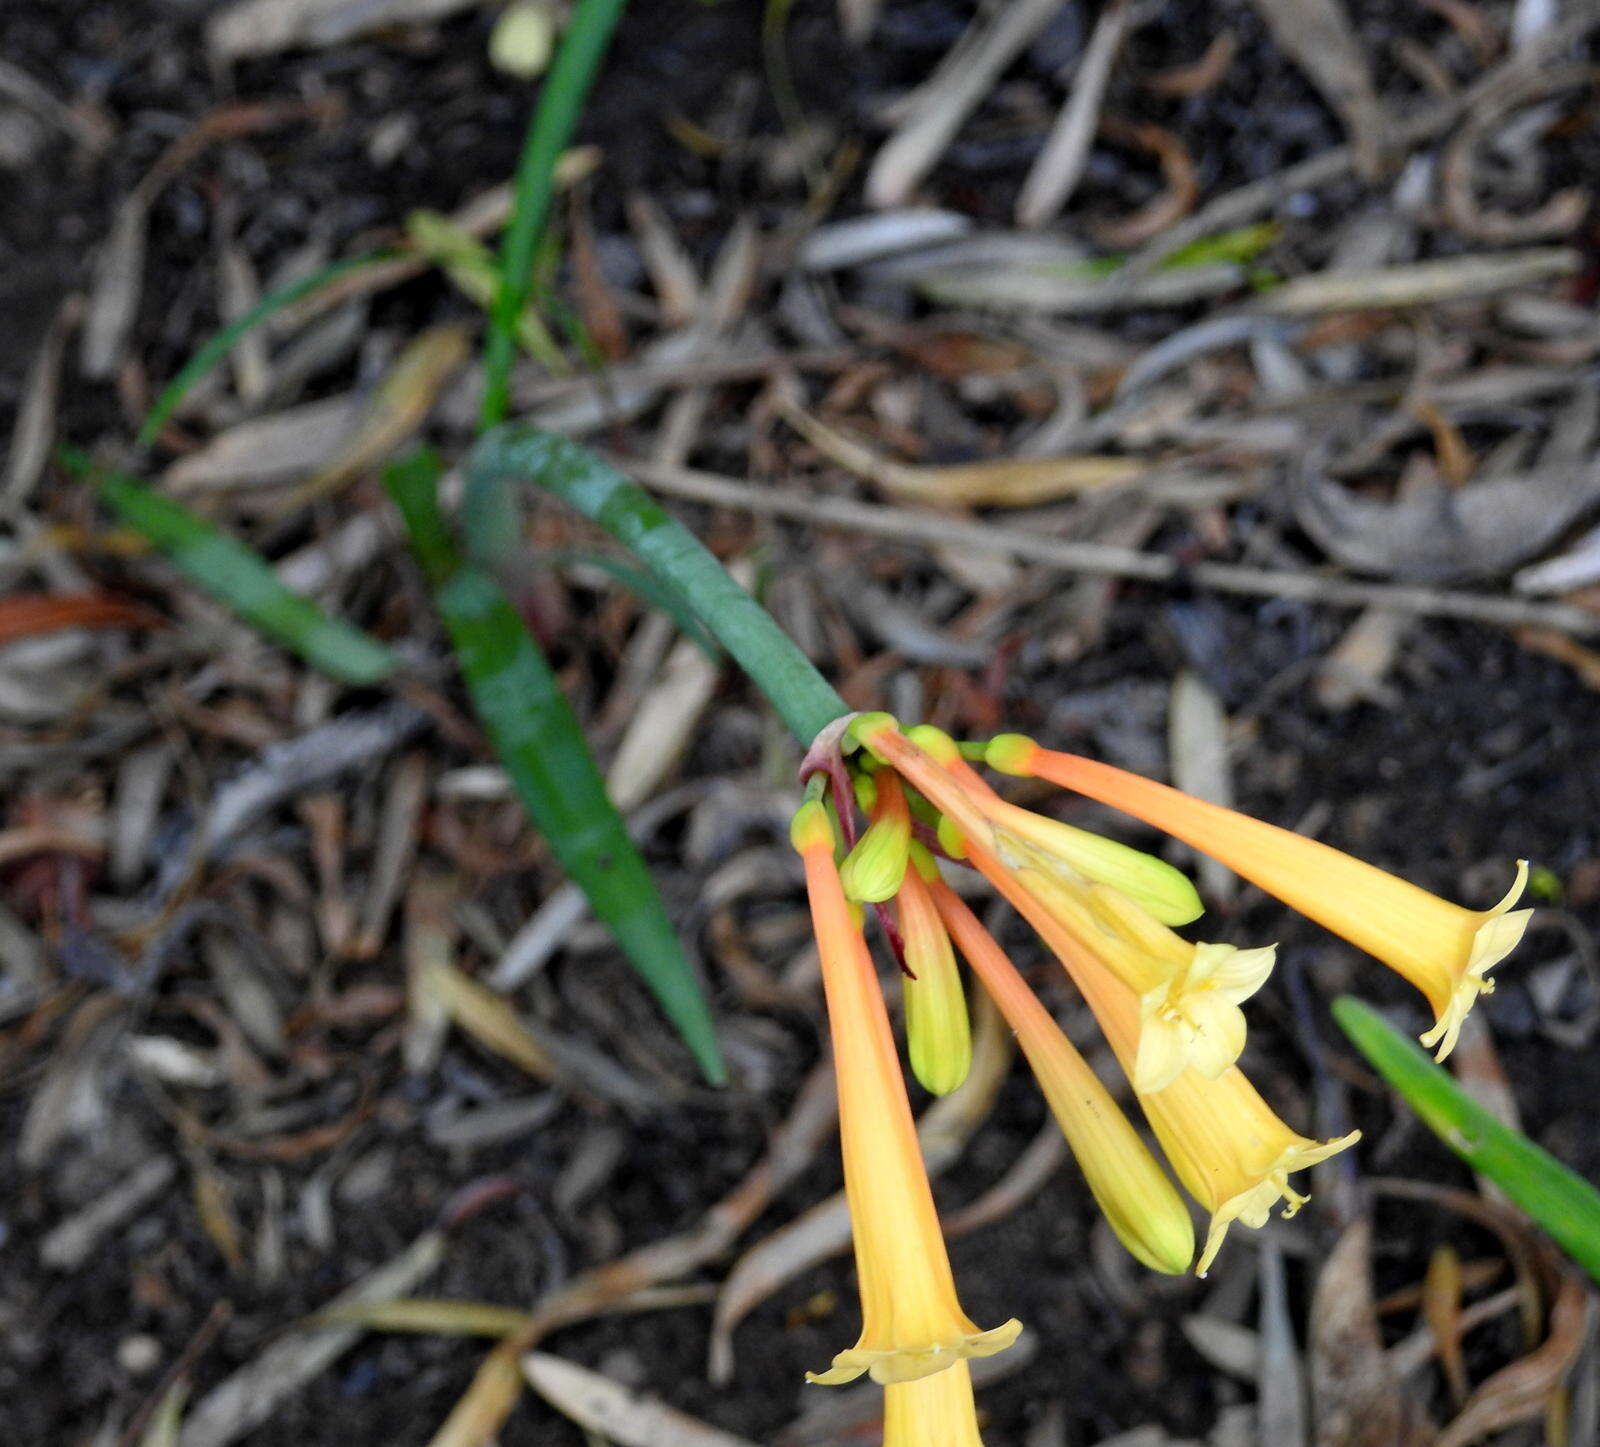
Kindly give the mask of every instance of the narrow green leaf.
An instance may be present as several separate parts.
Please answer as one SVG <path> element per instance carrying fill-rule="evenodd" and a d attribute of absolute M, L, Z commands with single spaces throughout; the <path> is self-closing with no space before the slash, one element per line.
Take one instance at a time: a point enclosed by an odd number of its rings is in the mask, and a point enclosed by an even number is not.
<path fill-rule="evenodd" d="M 389 677 L 399 664 L 389 649 L 357 629 L 324 613 L 314 602 L 286 588 L 258 554 L 172 500 L 121 474 L 103 474 L 98 480 L 99 494 L 123 521 L 165 554 L 192 583 L 231 609 L 260 632 L 292 650 L 321 671 L 349 684 L 370 685 Z"/>
<path fill-rule="evenodd" d="M 145 418 L 137 438 L 138 445 L 146 446 L 156 437 L 193 386 L 222 359 L 243 336 L 281 310 L 351 272 L 392 259 L 395 253 L 376 253 L 365 256 L 338 261 L 323 267 L 264 296 L 251 308 L 219 331 L 197 350 L 159 396 Z"/>
<path fill-rule="evenodd" d="M 648 869 L 607 794 L 580 727 L 545 658 L 497 581 L 479 565 L 456 562 L 436 501 L 437 460 L 414 458 L 387 473 L 386 481 L 434 580 L 436 602 L 450 635 L 476 711 L 529 816 L 659 1002 L 710 1081 L 721 1084 L 726 1078 L 709 1008 Z"/>
<path fill-rule="evenodd" d="M 1492 1179 L 1594 1278 L 1600 1281 L 1600 1192 L 1519 1132 L 1510 1129 L 1470 1098 L 1447 1072 L 1369 1006 L 1349 996 L 1338 998 L 1332 1007 L 1336 1021 L 1370 1064 L 1399 1092 L 1440 1140 L 1476 1170 Z"/>
<path fill-rule="evenodd" d="M 535 254 L 550 209 L 555 165 L 565 148 L 627 0 L 578 0 L 543 87 L 526 135 L 515 180 L 512 213 L 502 244 L 499 281 L 485 353 L 485 390 L 481 413 L 482 426 L 490 427 L 504 420 L 508 406 L 510 370 L 515 350 L 517 325 L 528 300 Z"/>
<path fill-rule="evenodd" d="M 628 547 L 663 586 L 682 599 L 746 672 L 801 742 L 808 745 L 822 728 L 848 711 L 843 701 L 775 621 L 696 538 L 636 484 L 577 443 L 531 427 L 513 425 L 496 428 L 482 438 L 469 458 L 463 513 L 469 556 L 500 569 L 514 562 L 520 538 L 510 484 L 536 485 L 556 494 Z"/>

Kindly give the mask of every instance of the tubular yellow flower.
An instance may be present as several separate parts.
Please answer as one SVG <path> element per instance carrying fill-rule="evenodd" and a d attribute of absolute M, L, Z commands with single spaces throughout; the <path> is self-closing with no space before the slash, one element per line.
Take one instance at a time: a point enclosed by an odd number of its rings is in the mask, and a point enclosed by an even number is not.
<path fill-rule="evenodd" d="M 883 1447 L 983 1447 L 978 1427 L 970 1371 L 965 1361 L 959 1361 L 949 1369 L 915 1381 L 892 1385 L 885 1388 Z"/>
<path fill-rule="evenodd" d="M 1257 1228 L 1264 1225 L 1273 1205 L 1285 1201 L 1284 1216 L 1293 1216 L 1309 1198 L 1289 1187 L 1287 1177 L 1356 1143 L 1360 1131 L 1324 1143 L 1302 1136 L 1285 1125 L 1236 1066 L 1229 1066 L 1213 1080 L 1187 1070 L 1162 1090 L 1135 1092 L 1165 1154 L 1184 1187 L 1212 1216 L 1196 1273 L 1204 1277 L 1233 1220 Z M 1042 928 L 1041 934 L 1067 965 L 1124 1069 L 1132 1079 L 1140 1032 L 1140 1006 L 1133 993 L 1109 972 L 1085 963 L 1071 936 L 1059 931 L 1054 939 Z"/>
<path fill-rule="evenodd" d="M 924 848 L 912 845 L 913 869 L 907 871 L 895 903 L 909 977 L 902 978 L 907 1050 L 915 1077 L 930 1093 L 943 1097 L 965 1081 L 971 1067 L 972 1053 L 970 1023 L 964 990 L 951 941 L 929 891 L 928 875 L 937 880 L 937 868 Z"/>
<path fill-rule="evenodd" d="M 1002 772 L 1043 778 L 1127 812 L 1194 846 L 1401 974 L 1425 995 L 1435 1014 L 1435 1025 L 1420 1038 L 1443 1060 L 1453 1048 L 1463 1020 L 1478 996 L 1494 988 L 1486 974 L 1519 943 L 1533 911 L 1512 909 L 1527 883 L 1527 863 L 1519 860 L 1514 886 L 1496 906 L 1483 912 L 1464 909 L 1327 845 L 1099 762 L 1043 749 L 1022 735 L 1004 735 L 990 743 L 986 761 Z"/>
<path fill-rule="evenodd" d="M 1273 948 L 1241 951 L 1224 944 L 1196 944 L 1183 940 L 1117 884 L 1095 881 L 1059 854 L 1049 857 L 1031 841 L 1048 836 L 1024 821 L 1066 829 L 1004 803 L 960 757 L 955 745 L 937 730 L 916 727 L 905 735 L 867 715 L 862 737 L 931 800 L 962 833 L 962 851 L 1008 899 L 1016 888 L 1029 893 L 1101 963 L 1139 996 L 1143 1021 L 1133 1079 L 1140 1090 L 1159 1090 L 1190 1066 L 1213 1078 L 1237 1059 L 1245 1042 L 1245 1020 L 1239 1007 L 1269 976 L 1275 957 Z M 1145 899 L 1157 892 L 1167 870 L 1193 894 L 1189 881 L 1165 864 L 1127 849 L 1126 853 L 1150 865 L 1139 873 Z M 1122 883 L 1130 877 L 1129 867 L 1112 871 Z M 1176 906 L 1176 897 L 1168 890 L 1166 904 Z"/>
<path fill-rule="evenodd" d="M 1022 1327 L 1014 1320 L 982 1332 L 960 1310 L 887 1014 L 866 943 L 839 880 L 832 827 L 822 806 L 813 800 L 802 806 L 791 826 L 791 841 L 802 857 L 823 974 L 838 1085 L 841 1146 L 862 1305 L 863 1329 L 857 1345 L 835 1356 L 831 1370 L 807 1378 L 830 1386 L 868 1373 L 879 1383 L 906 1382 L 945 1371 L 966 1356 L 988 1356 L 1012 1344 Z"/>
<path fill-rule="evenodd" d="M 954 892 L 941 882 L 931 886 L 931 894 L 948 931 L 1008 1022 L 1100 1208 L 1118 1238 L 1135 1258 L 1153 1270 L 1175 1275 L 1186 1271 L 1194 1255 L 1194 1232 L 1189 1213 L 1174 1187 L 1111 1097 L 987 931 Z"/>

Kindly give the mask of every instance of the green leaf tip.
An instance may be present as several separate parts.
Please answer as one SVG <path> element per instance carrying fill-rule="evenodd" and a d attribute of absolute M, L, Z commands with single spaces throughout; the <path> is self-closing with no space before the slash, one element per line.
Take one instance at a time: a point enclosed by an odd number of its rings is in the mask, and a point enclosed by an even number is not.
<path fill-rule="evenodd" d="M 1332 1012 L 1341 1029 L 1371 1065 L 1399 1093 L 1440 1140 L 1478 1172 L 1491 1178 L 1526 1212 L 1592 1277 L 1600 1282 L 1600 1192 L 1521 1133 L 1506 1126 L 1468 1096 L 1450 1074 L 1369 1005 L 1345 995 L 1333 1001 Z"/>

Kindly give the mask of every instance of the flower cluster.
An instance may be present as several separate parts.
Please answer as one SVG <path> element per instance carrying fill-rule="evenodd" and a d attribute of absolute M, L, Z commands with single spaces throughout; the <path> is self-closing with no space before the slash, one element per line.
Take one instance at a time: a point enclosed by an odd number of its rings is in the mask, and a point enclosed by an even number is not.
<path fill-rule="evenodd" d="M 902 729 L 888 714 L 864 714 L 813 749 L 808 796 L 792 823 L 792 843 L 802 857 L 823 974 L 838 1081 L 841 1141 L 862 1308 L 862 1336 L 810 1380 L 834 1385 L 866 1373 L 885 1386 L 885 1447 L 979 1447 L 968 1360 L 1004 1350 L 1022 1329 L 1016 1320 L 982 1330 L 962 1312 L 920 1151 L 889 1014 L 865 939 L 863 904 L 877 909 L 901 962 L 907 1054 L 916 1079 L 935 1095 L 953 1091 L 967 1075 L 972 1047 L 958 953 L 1010 1025 L 1104 1217 L 1132 1256 L 1161 1273 L 1206 1272 L 1233 1221 L 1259 1228 L 1280 1200 L 1288 1216 L 1306 1202 L 1288 1177 L 1354 1143 L 1358 1133 L 1318 1142 L 1283 1123 L 1236 1065 L 1246 1039 L 1242 1005 L 1271 973 L 1275 950 L 1191 941 L 1175 931 L 1203 912 L 1189 879 L 1157 858 L 1007 803 L 972 766 L 978 759 L 1000 774 L 1043 779 L 1122 810 L 1185 841 L 1378 958 L 1422 990 L 1436 1016 L 1423 1041 L 1447 1055 L 1475 998 L 1492 988 L 1486 972 L 1518 943 L 1530 912 L 1511 911 L 1527 872 L 1494 910 L 1469 912 L 1329 847 L 1098 762 L 1046 750 L 1019 734 L 963 746 L 929 726 Z M 945 880 L 936 856 L 972 866 L 1038 933 L 1088 1003 L 1177 1179 L 1210 1216 L 1198 1260 L 1190 1210 L 1139 1134 L 983 925 Z M 858 840 L 853 819 L 857 805 L 869 821 Z"/>

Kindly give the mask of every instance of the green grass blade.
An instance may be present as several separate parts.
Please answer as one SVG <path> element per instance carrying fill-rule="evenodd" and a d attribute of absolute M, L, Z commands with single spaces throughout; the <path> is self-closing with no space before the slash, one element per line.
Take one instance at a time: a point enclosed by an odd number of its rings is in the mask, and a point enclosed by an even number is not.
<path fill-rule="evenodd" d="M 554 168 L 567 143 L 627 0 L 578 0 L 531 119 L 516 175 L 512 215 L 502 244 L 499 283 L 485 351 L 485 387 L 480 425 L 490 428 L 504 420 L 508 408 L 510 371 L 516 347 L 516 328 L 527 304 L 535 253 L 552 204 Z"/>
<path fill-rule="evenodd" d="M 192 583 L 231 609 L 254 628 L 293 651 L 319 670 L 349 684 L 372 685 L 394 674 L 399 662 L 389 649 L 357 629 L 325 614 L 314 602 L 284 587 L 264 558 L 177 503 L 123 474 L 104 474 L 98 478 L 98 493 L 123 521 L 160 550 Z"/>
<path fill-rule="evenodd" d="M 320 289 L 350 272 L 393 259 L 394 253 L 385 252 L 334 262 L 261 298 L 254 306 L 218 332 L 197 350 L 162 392 L 146 416 L 137 438 L 138 445 L 145 446 L 153 441 L 193 386 L 222 359 L 244 335 L 279 311 Z"/>
<path fill-rule="evenodd" d="M 831 721 L 848 712 L 843 701 L 775 621 L 690 532 L 667 513 L 647 492 L 580 445 L 532 427 L 511 425 L 496 429 L 482 438 L 468 460 L 464 517 L 469 555 L 490 566 L 503 567 L 514 559 L 519 540 L 511 483 L 539 486 L 558 495 L 629 548 L 662 584 L 683 600 L 767 697 L 794 734 L 806 745 Z"/>
<path fill-rule="evenodd" d="M 1475 1170 L 1493 1180 L 1555 1240 L 1592 1277 L 1600 1281 L 1600 1192 L 1519 1132 L 1508 1128 L 1470 1098 L 1447 1072 L 1369 1006 L 1349 996 L 1338 998 L 1332 1007 L 1335 1020 L 1367 1060 L 1406 1100 L 1431 1131 Z"/>
<path fill-rule="evenodd" d="M 608 795 L 578 723 L 546 660 L 499 583 L 481 566 L 456 560 L 436 501 L 437 463 L 414 458 L 388 471 L 386 481 L 435 585 L 435 596 L 477 713 L 530 818 L 653 993 L 710 1081 L 720 1084 L 727 1078 L 709 1008 L 647 867 Z"/>

